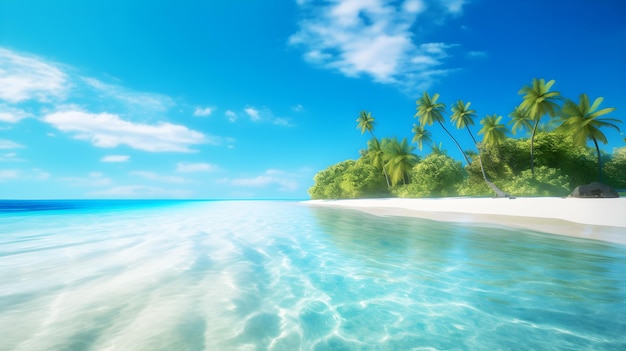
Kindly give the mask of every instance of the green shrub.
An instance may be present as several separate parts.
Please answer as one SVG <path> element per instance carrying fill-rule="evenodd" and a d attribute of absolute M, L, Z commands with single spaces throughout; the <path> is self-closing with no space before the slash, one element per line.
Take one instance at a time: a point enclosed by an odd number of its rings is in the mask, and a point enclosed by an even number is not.
<path fill-rule="evenodd" d="M 557 169 L 542 166 L 535 168 L 535 178 L 533 178 L 530 170 L 523 171 L 518 175 L 513 177 L 510 181 L 502 182 L 502 190 L 510 194 L 518 196 L 565 196 L 571 193 L 570 184 L 568 178 L 562 171 Z"/>
<path fill-rule="evenodd" d="M 392 189 L 392 193 L 399 197 L 423 197 L 446 196 L 453 196 L 457 195 L 457 185 L 465 179 L 466 174 L 460 161 L 456 161 L 448 156 L 441 154 L 431 154 L 414 166 L 411 172 L 411 181 L 408 185 L 397 186 Z"/>

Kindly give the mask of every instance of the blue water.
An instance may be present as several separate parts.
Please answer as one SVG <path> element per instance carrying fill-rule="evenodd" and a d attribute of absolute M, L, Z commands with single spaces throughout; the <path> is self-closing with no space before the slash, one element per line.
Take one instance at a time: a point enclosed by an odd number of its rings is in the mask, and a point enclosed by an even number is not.
<path fill-rule="evenodd" d="M 250 201 L 185 202 L 181 201 L 49 201 L 41 202 L 20 201 L 0 203 L 0 350 L 584 350 L 626 350 L 626 246 L 504 228 L 442 223 L 422 219 L 377 217 L 355 211 L 305 206 L 294 202 Z"/>

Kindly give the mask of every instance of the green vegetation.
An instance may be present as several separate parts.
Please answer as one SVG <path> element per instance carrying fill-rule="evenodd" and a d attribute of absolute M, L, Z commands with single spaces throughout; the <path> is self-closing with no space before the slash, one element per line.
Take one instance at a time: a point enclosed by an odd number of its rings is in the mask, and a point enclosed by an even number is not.
<path fill-rule="evenodd" d="M 379 197 L 504 196 L 566 196 L 577 186 L 598 180 L 617 189 L 626 189 L 626 146 L 615 149 L 612 155 L 604 153 L 599 149 L 598 142 L 606 144 L 607 140 L 601 129 L 612 128 L 619 131 L 620 120 L 606 117 L 614 108 L 599 108 L 604 98 L 598 97 L 591 105 L 586 94 L 580 95 L 578 103 L 562 97 L 558 92 L 551 90 L 555 80 L 533 79 L 530 85 L 524 87 L 518 92 L 523 96 L 522 101 L 508 116 L 513 136 L 519 131 L 526 132 L 519 138 L 508 137 L 509 133 L 502 116 L 496 114 L 486 115 L 480 122 L 481 128 L 477 133 L 483 140 L 477 140 L 471 128 L 475 126 L 476 111 L 470 108 L 471 103 L 459 100 L 452 106 L 449 121 L 444 117 L 448 114 L 445 103 L 439 102 L 439 94 L 429 95 L 426 91 L 416 102 L 416 117 L 419 123 L 412 126 L 413 142 L 420 151 L 427 145 L 432 151 L 423 160 L 412 152 L 416 149 L 406 139 L 390 138 L 379 139 L 374 135 L 375 119 L 369 111 L 361 111 L 357 120 L 357 127 L 363 135 L 367 130 L 372 137 L 358 159 L 343 161 L 317 173 L 314 179 L 315 183 L 309 190 L 312 199 L 329 199 Z M 441 143 L 435 144 L 427 127 L 436 123 L 444 130 L 464 157 L 465 165 L 447 155 Z M 474 149 L 464 150 L 444 124 L 451 123 L 457 130 L 465 129 L 471 137 Z M 546 115 L 549 119 L 547 124 L 539 124 Z M 589 140 L 593 143 L 593 148 L 588 145 Z"/>

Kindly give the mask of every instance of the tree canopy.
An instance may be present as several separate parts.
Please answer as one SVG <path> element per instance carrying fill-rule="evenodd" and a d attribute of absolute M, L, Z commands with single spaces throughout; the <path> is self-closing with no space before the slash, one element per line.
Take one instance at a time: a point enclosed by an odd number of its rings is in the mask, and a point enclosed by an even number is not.
<path fill-rule="evenodd" d="M 483 140 L 477 140 L 472 132 L 477 112 L 471 108 L 471 103 L 458 100 L 452 105 L 449 115 L 437 92 L 431 96 L 425 91 L 416 102 L 416 117 L 418 121 L 411 130 L 413 147 L 406 138 L 375 138 L 374 133 L 375 121 L 370 112 L 362 110 L 355 122 L 362 135 L 368 131 L 372 137 L 358 159 L 343 161 L 317 173 L 309 193 L 313 199 L 327 199 L 394 196 L 408 197 L 455 196 L 484 196 L 509 194 L 519 196 L 566 196 L 577 186 L 602 178 L 602 169 L 605 169 L 605 183 L 618 189 L 626 189 L 626 147 L 619 148 L 608 154 L 601 151 L 597 144 L 608 142 L 603 130 L 619 130 L 620 119 L 607 117 L 615 108 L 600 108 L 604 98 L 598 97 L 591 104 L 587 94 L 580 94 L 578 102 L 562 97 L 559 92 L 552 91 L 555 80 L 533 79 L 530 85 L 522 87 L 519 92 L 523 97 L 519 106 L 514 106 L 507 122 L 500 114 L 488 114 L 482 119 L 477 134 Z M 440 141 L 433 140 L 433 135 L 426 127 L 438 124 L 450 137 L 465 159 L 465 165 L 446 154 Z M 465 151 L 444 124 L 449 122 L 457 129 L 466 129 L 472 140 L 474 150 Z M 555 129 L 552 123 L 540 126 L 540 120 L 546 116 L 561 124 Z M 414 153 L 415 149 L 422 151 L 425 144 L 431 152 L 422 159 Z M 512 137 L 519 131 L 527 131 L 516 138 Z M 512 135 L 508 133 L 507 124 L 511 126 Z M 527 162 L 529 149 L 531 163 Z M 451 118 L 446 121 L 447 113 Z"/>

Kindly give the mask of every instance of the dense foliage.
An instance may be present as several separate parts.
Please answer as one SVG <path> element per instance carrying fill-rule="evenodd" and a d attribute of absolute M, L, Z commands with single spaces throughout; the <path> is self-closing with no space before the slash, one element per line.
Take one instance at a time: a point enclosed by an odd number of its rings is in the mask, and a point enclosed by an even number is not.
<path fill-rule="evenodd" d="M 605 117 L 614 108 L 599 108 L 603 98 L 596 98 L 592 105 L 585 94 L 581 95 L 578 103 L 562 98 L 559 93 L 550 90 L 555 81 L 534 80 L 530 85 L 521 89 L 519 94 L 524 94 L 522 103 L 509 114 L 513 132 L 526 131 L 525 136 L 515 139 L 507 137 L 508 131 L 499 114 L 487 115 L 480 122 L 482 127 L 477 133 L 483 140 L 477 141 L 470 127 L 475 125 L 476 110 L 470 109 L 470 103 L 458 100 L 451 110 L 450 123 L 458 129 L 466 129 L 474 143 L 473 150 L 465 151 L 445 125 L 446 105 L 438 101 L 439 94 L 430 95 L 426 93 L 418 99 L 416 117 L 420 123 L 413 125 L 413 141 L 421 151 L 424 145 L 431 148 L 431 153 L 422 160 L 413 153 L 414 148 L 405 139 L 389 138 L 377 139 L 374 135 L 375 120 L 369 112 L 362 111 L 357 121 L 361 133 L 369 132 L 372 138 L 358 160 L 347 160 L 331 166 L 317 174 L 309 193 L 313 199 L 333 199 L 395 196 L 402 197 L 481 196 L 566 196 L 577 186 L 599 180 L 617 189 L 626 189 L 626 147 L 617 148 L 612 154 L 605 154 L 598 148 L 598 142 L 607 143 L 601 128 L 618 128 L 619 120 Z M 429 131 L 423 127 L 436 124 L 440 126 L 463 154 L 465 165 L 445 154 L 440 145 L 435 144 Z"/>

